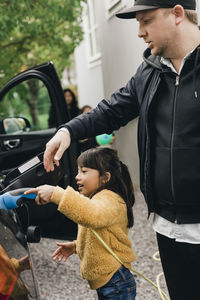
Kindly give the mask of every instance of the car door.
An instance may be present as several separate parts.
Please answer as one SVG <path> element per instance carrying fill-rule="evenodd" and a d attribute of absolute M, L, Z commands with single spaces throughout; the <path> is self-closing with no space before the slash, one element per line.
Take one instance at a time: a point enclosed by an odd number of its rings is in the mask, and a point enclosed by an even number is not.
<path fill-rule="evenodd" d="M 40 184 L 59 184 L 64 189 L 68 184 L 76 188 L 75 178 L 76 170 L 76 159 L 79 152 L 78 146 L 75 142 L 64 154 L 61 162 L 62 168 L 61 176 L 56 173 L 49 177 L 41 176 L 44 180 L 39 180 L 38 174 L 45 171 L 42 164 L 42 153 L 44 152 L 46 143 L 54 134 L 58 126 L 70 120 L 70 118 L 61 85 L 52 61 L 25 71 L 17 75 L 8 82 L 0 91 L 0 186 L 1 194 L 5 191 L 11 190 L 17 188 L 36 186 Z M 25 207 L 17 209 L 20 220 L 25 232 L 28 225 L 39 225 L 42 236 L 65 239 L 75 239 L 77 232 L 77 226 L 71 221 L 57 211 L 57 207 L 53 204 L 49 204 L 45 206 L 37 206 L 34 201 L 29 200 Z M 35 168 L 37 176 L 36 180 L 27 174 L 31 173 L 27 171 L 23 174 L 19 174 L 21 170 L 20 166 L 29 165 L 35 158 L 38 163 Z"/>

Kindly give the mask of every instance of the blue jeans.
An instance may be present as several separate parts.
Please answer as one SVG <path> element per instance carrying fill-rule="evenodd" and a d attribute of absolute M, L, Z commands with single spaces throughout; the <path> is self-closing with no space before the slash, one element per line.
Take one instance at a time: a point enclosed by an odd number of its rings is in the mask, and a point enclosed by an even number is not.
<path fill-rule="evenodd" d="M 136 283 L 134 278 L 130 270 L 122 266 L 112 277 L 108 283 L 101 287 L 97 289 L 98 299 L 101 300 L 107 299 L 111 299 L 116 300 L 114 299 L 123 300 L 134 300 L 136 296 Z"/>

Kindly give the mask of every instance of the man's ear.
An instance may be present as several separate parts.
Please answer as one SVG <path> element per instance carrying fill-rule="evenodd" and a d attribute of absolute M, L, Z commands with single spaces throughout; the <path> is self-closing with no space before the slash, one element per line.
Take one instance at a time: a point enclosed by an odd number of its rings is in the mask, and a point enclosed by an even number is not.
<path fill-rule="evenodd" d="M 111 173 L 109 172 L 105 172 L 105 173 L 102 177 L 102 183 L 105 184 L 110 181 L 111 175 Z"/>
<path fill-rule="evenodd" d="M 185 16 L 185 12 L 183 7 L 181 5 L 177 5 L 172 9 L 172 13 L 173 13 L 175 17 L 175 21 L 176 25 L 179 25 L 183 20 Z"/>

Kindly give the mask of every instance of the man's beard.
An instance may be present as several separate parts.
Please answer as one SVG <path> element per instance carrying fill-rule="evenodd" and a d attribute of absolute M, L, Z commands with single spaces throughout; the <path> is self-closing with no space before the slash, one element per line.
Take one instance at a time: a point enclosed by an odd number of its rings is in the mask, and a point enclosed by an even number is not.
<path fill-rule="evenodd" d="M 165 44 L 162 45 L 156 48 L 151 49 L 151 54 L 155 56 L 160 56 L 166 58 L 167 58 L 170 56 L 167 54 L 168 50 L 167 52 L 168 46 L 168 42 L 165 41 Z"/>
<path fill-rule="evenodd" d="M 165 50 L 162 48 L 160 47 L 156 49 L 154 47 L 151 51 L 151 54 L 155 56 L 160 56 L 164 57 Z"/>

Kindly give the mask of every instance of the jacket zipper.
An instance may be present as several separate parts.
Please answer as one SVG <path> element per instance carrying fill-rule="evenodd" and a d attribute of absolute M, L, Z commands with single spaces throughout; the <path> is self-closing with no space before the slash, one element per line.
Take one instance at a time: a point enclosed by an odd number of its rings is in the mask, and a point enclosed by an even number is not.
<path fill-rule="evenodd" d="M 148 113 L 149 107 L 151 103 L 157 89 L 159 81 L 159 73 L 157 73 L 157 77 L 156 75 L 154 86 L 150 94 L 149 101 L 147 105 L 146 116 L 146 124 L 145 129 L 147 134 L 146 143 L 145 151 L 145 155 L 144 170 L 145 168 L 144 175 L 144 182 L 145 182 L 144 186 L 145 198 L 148 199 L 147 184 L 147 167 L 148 149 L 149 136 L 148 131 Z M 150 213 L 148 210 L 148 218 L 150 214 Z"/>
<path fill-rule="evenodd" d="M 171 159 L 170 163 L 171 173 L 171 183 L 172 197 L 175 204 L 175 197 L 174 184 L 173 167 L 173 152 L 174 142 L 175 128 L 176 110 L 177 96 L 179 84 L 180 77 L 178 74 L 176 77 L 175 88 L 175 92 L 173 108 L 173 112 L 172 127 L 172 131 L 171 140 L 170 149 Z M 175 220 L 175 223 L 177 223 L 177 220 Z"/>

